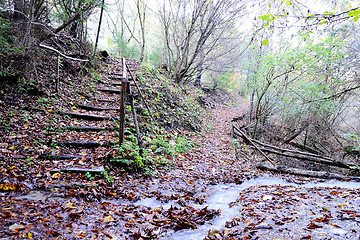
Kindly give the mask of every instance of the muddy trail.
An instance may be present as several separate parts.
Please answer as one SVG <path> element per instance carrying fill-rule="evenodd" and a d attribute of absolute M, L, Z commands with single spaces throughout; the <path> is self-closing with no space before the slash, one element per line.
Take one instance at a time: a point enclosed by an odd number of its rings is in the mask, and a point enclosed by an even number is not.
<path fill-rule="evenodd" d="M 108 165 L 103 157 L 111 148 L 109 142 L 116 140 L 116 134 L 109 127 L 117 126 L 109 116 L 115 112 L 117 107 L 112 90 L 117 69 L 107 72 L 107 82 L 103 80 L 93 87 L 96 94 L 95 100 L 78 97 L 82 102 L 63 110 L 72 117 L 58 118 L 54 123 L 72 131 L 44 135 L 52 141 L 49 146 L 34 153 L 39 159 L 40 168 L 21 169 L 3 164 L 1 169 L 2 182 L 0 196 L 0 238 L 5 239 L 224 239 L 360 239 L 360 184 L 344 181 L 313 179 L 287 175 L 276 175 L 258 170 L 255 167 L 261 157 L 256 155 L 244 144 L 237 144 L 240 155 L 236 157 L 230 133 L 232 119 L 244 114 L 247 109 L 246 101 L 239 99 L 227 106 L 219 104 L 208 109 L 201 132 L 190 136 L 195 147 L 185 153 L 177 156 L 168 167 L 155 169 L 152 175 L 117 172 Z M 86 172 L 93 171 L 103 172 L 105 168 L 113 178 L 112 182 L 89 177 L 85 179 L 79 177 Z M 52 111 L 44 109 L 39 112 L 39 120 L 46 115 L 49 119 Z M 7 146 L 3 153 L 10 153 L 15 147 Z M 91 144 L 78 149 L 73 147 L 77 144 Z M 64 96 L 60 101 L 75 101 Z M 26 134 L 31 135 L 28 124 Z M 83 108 L 91 103 L 93 108 Z M 3 181 L 12 177 L 12 182 Z M 51 107 L 57 107 L 55 101 Z"/>

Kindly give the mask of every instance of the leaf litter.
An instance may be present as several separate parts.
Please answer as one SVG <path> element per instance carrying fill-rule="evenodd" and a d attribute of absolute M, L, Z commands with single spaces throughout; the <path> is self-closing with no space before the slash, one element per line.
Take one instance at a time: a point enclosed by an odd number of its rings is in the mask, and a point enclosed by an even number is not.
<path fill-rule="evenodd" d="M 207 203 L 213 193 L 209 192 L 209 187 L 224 184 L 240 185 L 247 180 L 264 174 L 254 167 L 257 158 L 246 145 L 241 145 L 241 150 L 248 158 L 235 159 L 229 133 L 231 119 L 243 114 L 247 106 L 241 99 L 234 107 L 226 107 L 220 104 L 210 104 L 204 119 L 204 126 L 201 134 L 188 134 L 192 141 L 199 143 L 193 149 L 175 158 L 170 169 L 156 169 L 156 176 L 123 173 L 111 168 L 107 168 L 109 175 L 114 177 L 113 181 L 109 182 L 102 178 L 92 177 L 87 178 L 80 174 L 56 173 L 50 174 L 50 170 L 57 164 L 65 164 L 60 161 L 43 159 L 44 154 L 49 153 L 60 155 L 67 153 L 77 154 L 82 158 L 70 160 L 67 165 L 95 166 L 104 164 L 105 148 L 76 150 L 69 148 L 60 148 L 54 143 L 58 141 L 71 140 L 74 135 L 83 139 L 90 139 L 94 141 L 116 141 L 116 135 L 105 131 L 98 134 L 61 132 L 56 140 L 52 138 L 50 124 L 44 124 L 44 119 L 52 119 L 52 124 L 62 127 L 69 126 L 109 127 L 117 125 L 109 120 L 94 123 L 60 116 L 56 113 L 62 99 L 56 99 L 50 105 L 47 97 L 31 96 L 15 97 L 8 95 L 1 97 L 1 108 L 10 114 L 3 118 L 11 127 L 11 135 L 1 136 L 0 195 L 0 237 L 18 239 L 64 238 L 137 239 L 171 239 L 177 232 L 197 230 L 201 226 L 209 224 L 222 217 L 222 211 L 208 207 Z M 359 189 L 349 189 L 337 187 L 322 187 L 306 188 L 274 185 L 259 185 L 240 190 L 236 201 L 229 203 L 229 208 L 234 210 L 236 216 L 228 220 L 222 228 L 209 230 L 205 235 L 204 239 L 326 239 L 359 239 L 360 201 Z M 170 203 L 170 207 L 137 205 L 136 202 L 146 198 L 155 199 L 161 203 Z M 275 175 L 292 182 L 304 184 L 315 180 L 285 175 Z M 86 104 L 92 96 L 84 94 L 78 97 L 79 103 Z M 70 102 L 74 100 L 70 97 L 73 92 L 64 90 L 62 98 Z M 98 93 L 97 98 L 114 98 L 107 93 Z M 68 106 L 66 110 L 85 112 L 77 107 Z M 79 85 L 79 92 L 86 87 Z M 108 107 L 114 107 L 114 103 L 108 103 Z"/>

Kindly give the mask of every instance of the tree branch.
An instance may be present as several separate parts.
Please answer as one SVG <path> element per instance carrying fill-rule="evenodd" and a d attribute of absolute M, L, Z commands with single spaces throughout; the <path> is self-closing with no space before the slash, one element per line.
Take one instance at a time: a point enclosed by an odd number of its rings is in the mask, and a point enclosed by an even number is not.
<path fill-rule="evenodd" d="M 39 47 L 50 50 L 55 52 L 61 56 L 68 59 L 75 61 L 87 62 L 90 60 L 86 59 L 83 59 L 73 58 L 66 55 L 57 50 L 56 49 L 49 46 L 45 45 L 41 43 L 40 42 Z"/>

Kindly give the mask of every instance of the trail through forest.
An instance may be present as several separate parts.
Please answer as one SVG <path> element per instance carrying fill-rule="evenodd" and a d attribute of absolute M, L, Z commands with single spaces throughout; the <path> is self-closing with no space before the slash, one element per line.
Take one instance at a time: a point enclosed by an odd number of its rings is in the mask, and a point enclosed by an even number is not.
<path fill-rule="evenodd" d="M 231 119 L 243 114 L 246 109 L 246 102 L 239 100 L 230 107 L 218 106 L 214 109 L 209 108 L 202 134 L 192 136 L 193 141 L 197 143 L 193 149 L 175 160 L 169 170 L 159 170 L 154 177 L 131 175 L 118 176 L 113 183 L 104 183 L 98 188 L 73 186 L 31 190 L 23 195 L 1 194 L 1 208 L 2 228 L 0 236 L 5 239 L 16 239 L 20 238 L 37 239 L 93 238 L 104 239 L 264 239 L 359 239 L 360 201 L 360 185 L 350 182 L 328 181 L 310 179 L 285 175 L 272 175 L 255 169 L 256 158 L 245 145 L 238 146 L 247 159 L 243 156 L 236 159 L 231 142 L 230 133 Z"/>

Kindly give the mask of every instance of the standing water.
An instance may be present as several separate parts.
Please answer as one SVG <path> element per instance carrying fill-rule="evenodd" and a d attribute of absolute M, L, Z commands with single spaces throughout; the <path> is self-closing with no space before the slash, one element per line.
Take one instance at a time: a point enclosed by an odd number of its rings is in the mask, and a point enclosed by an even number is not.
<path fill-rule="evenodd" d="M 230 221 L 234 218 L 239 216 L 240 209 L 244 206 L 240 204 L 236 204 L 230 208 L 230 203 L 234 202 L 238 199 L 239 195 L 242 191 L 251 187 L 262 186 L 288 186 L 294 189 L 304 189 L 304 193 L 308 191 L 305 189 L 320 188 L 340 188 L 355 189 L 360 188 L 360 183 L 352 182 L 343 182 L 335 180 L 331 180 L 326 182 L 316 183 L 309 183 L 301 185 L 287 182 L 280 178 L 266 176 L 244 181 L 241 185 L 230 184 L 226 184 L 211 186 L 207 189 L 208 195 L 209 196 L 206 202 L 200 206 L 192 206 L 196 208 L 208 206 L 209 209 L 221 209 L 221 215 L 208 223 L 197 228 L 199 229 L 188 229 L 179 231 L 162 237 L 161 239 L 181 240 L 185 239 L 190 240 L 194 240 L 203 239 L 208 234 L 209 230 L 221 229 L 225 227 L 226 222 Z M 136 204 L 152 207 L 157 207 L 161 206 L 166 208 L 176 203 L 167 203 L 166 206 L 155 200 L 151 199 L 145 199 L 136 203 Z M 336 230 L 336 234 L 343 233 L 339 230 Z M 309 212 L 309 209 L 304 209 L 304 212 Z M 346 232 L 344 229 L 343 231 L 344 235 Z"/>

